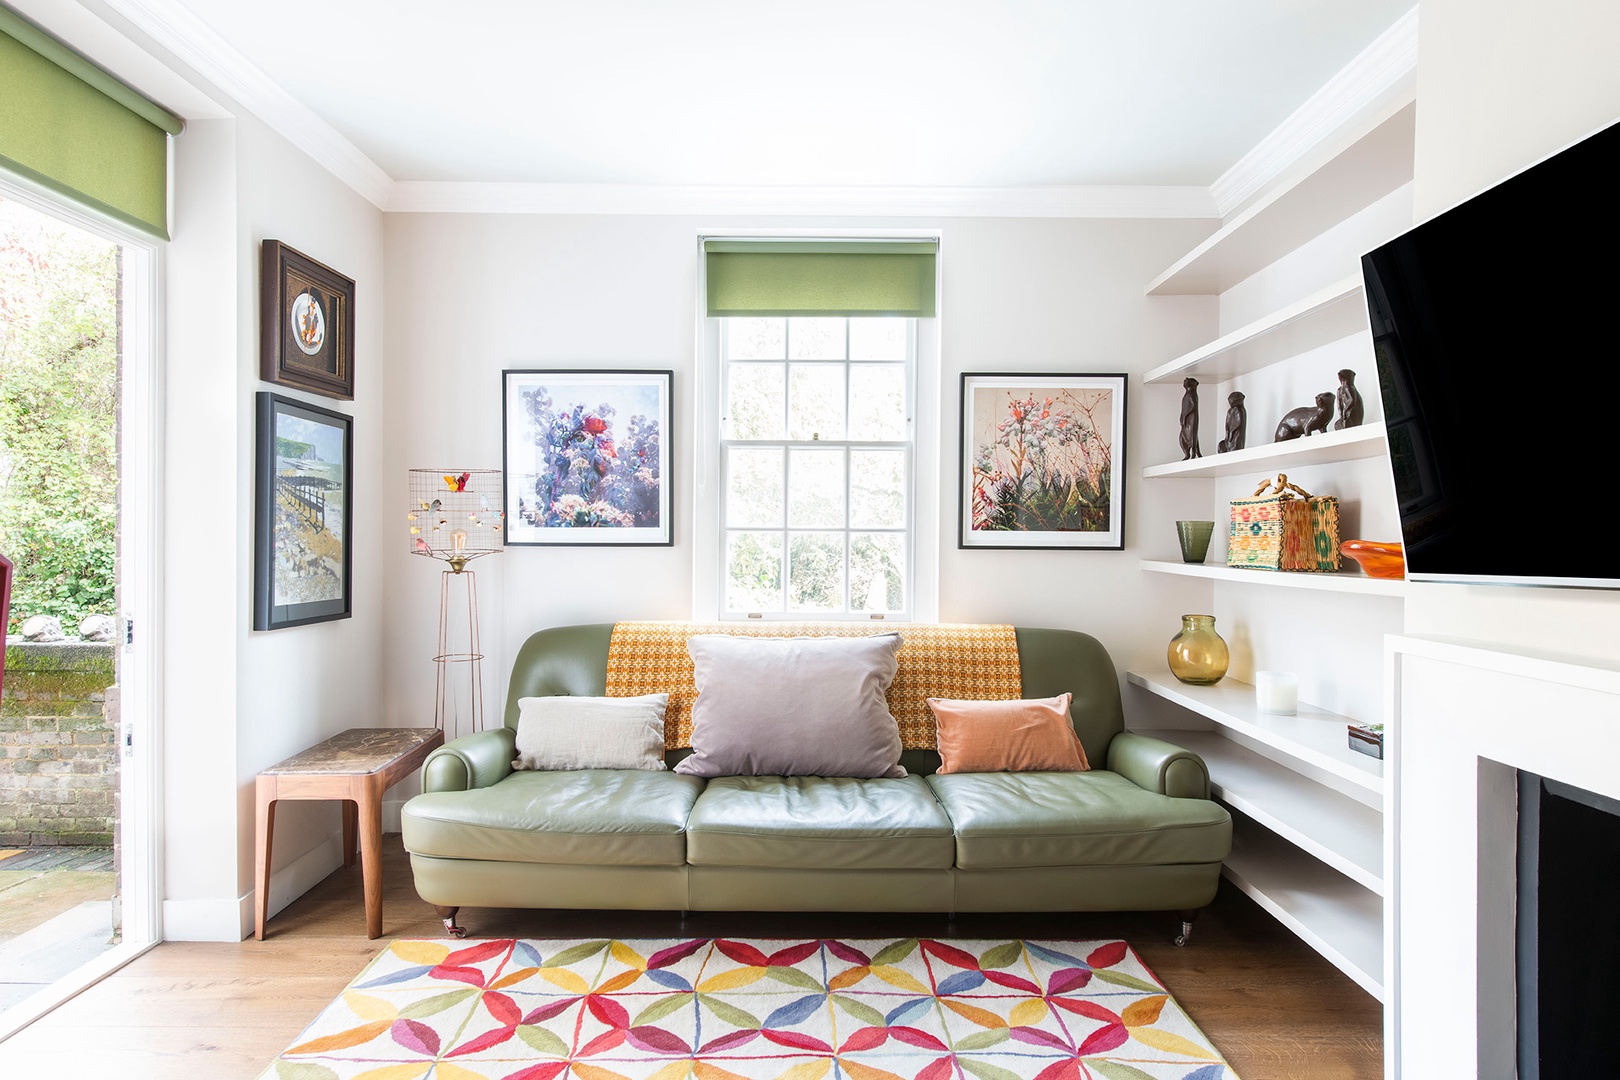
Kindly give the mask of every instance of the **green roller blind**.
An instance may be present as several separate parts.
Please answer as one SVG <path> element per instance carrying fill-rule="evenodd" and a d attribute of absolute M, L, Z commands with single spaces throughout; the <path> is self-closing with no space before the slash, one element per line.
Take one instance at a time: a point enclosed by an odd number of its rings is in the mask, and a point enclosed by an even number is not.
<path fill-rule="evenodd" d="M 0 6 L 0 166 L 149 235 L 167 240 L 167 136 L 181 131 L 180 120 L 149 101 L 11 11 Z"/>
<path fill-rule="evenodd" d="M 935 286 L 937 247 L 936 241 L 889 241 L 871 240 L 805 241 L 706 240 L 704 244 L 707 282 L 707 304 L 709 316 L 895 316 L 932 317 L 936 314 Z"/>

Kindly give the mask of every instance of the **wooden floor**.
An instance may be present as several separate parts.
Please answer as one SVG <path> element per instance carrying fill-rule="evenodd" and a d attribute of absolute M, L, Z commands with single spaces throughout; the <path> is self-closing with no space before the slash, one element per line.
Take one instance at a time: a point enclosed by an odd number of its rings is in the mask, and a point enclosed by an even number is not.
<path fill-rule="evenodd" d="M 475 937 L 797 936 L 852 937 L 910 936 L 1087 939 L 1123 937 L 1130 942 L 1244 1080 L 1344 1080 L 1382 1077 L 1381 1010 L 1378 1003 L 1233 888 L 1223 883 L 1221 894 L 1199 919 L 1191 946 L 1172 948 L 1172 916 L 1161 914 L 1046 916 L 900 916 L 724 914 L 695 913 L 682 922 L 677 913 L 553 912 L 465 909 L 461 920 Z M 385 837 L 384 939 L 366 939 L 359 868 L 339 870 L 270 921 L 264 942 L 162 944 L 0 1045 L 0 1077 L 254 1080 L 392 937 L 443 937 L 433 910 L 415 895 L 398 834 Z"/>

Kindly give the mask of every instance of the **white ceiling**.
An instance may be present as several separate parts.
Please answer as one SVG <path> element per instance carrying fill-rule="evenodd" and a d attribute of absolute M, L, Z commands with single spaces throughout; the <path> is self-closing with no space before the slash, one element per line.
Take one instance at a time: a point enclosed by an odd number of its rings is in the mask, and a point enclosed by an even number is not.
<path fill-rule="evenodd" d="M 818 0 L 458 0 L 280 0 L 275 5 L 229 0 L 178 0 L 229 45 L 352 143 L 395 181 L 479 181 L 574 184 L 1010 187 L 1054 185 L 1211 185 L 1411 8 L 1413 0 Z"/>

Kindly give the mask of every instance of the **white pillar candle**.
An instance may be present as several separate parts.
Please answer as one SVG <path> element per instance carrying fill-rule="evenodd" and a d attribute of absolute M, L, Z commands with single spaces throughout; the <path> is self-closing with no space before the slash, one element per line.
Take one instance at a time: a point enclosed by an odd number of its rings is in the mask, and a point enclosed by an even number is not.
<path fill-rule="evenodd" d="M 1256 671 L 1255 676 L 1257 707 L 1263 712 L 1287 715 L 1296 715 L 1298 699 L 1298 679 L 1296 673 L 1276 671 Z"/>

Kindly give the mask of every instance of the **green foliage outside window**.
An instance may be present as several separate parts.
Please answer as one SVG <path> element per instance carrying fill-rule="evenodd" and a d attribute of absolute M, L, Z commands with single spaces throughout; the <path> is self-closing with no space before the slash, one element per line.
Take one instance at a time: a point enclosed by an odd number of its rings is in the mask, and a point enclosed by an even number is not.
<path fill-rule="evenodd" d="M 0 198 L 0 548 L 16 565 L 10 632 L 35 614 L 57 615 L 70 635 L 84 615 L 113 613 L 116 532 L 119 333 L 119 251 L 116 245 Z"/>

